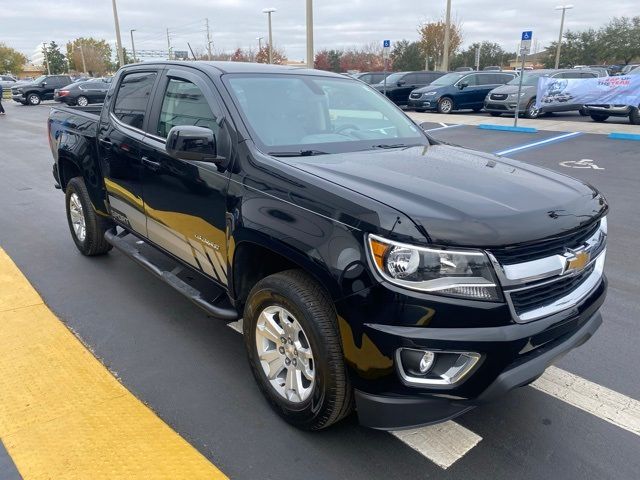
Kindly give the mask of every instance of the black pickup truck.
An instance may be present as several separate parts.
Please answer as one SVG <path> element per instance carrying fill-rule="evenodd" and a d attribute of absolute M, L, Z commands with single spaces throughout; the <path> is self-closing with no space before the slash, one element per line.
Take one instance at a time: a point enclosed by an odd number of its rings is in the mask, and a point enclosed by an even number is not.
<path fill-rule="evenodd" d="M 242 318 L 245 345 L 253 375 L 269 403 L 289 422 L 304 429 L 324 429 L 356 408 L 361 424 L 384 430 L 441 422 L 535 380 L 559 357 L 588 340 L 600 326 L 607 281 L 603 273 L 606 248 L 608 205 L 599 191 L 572 178 L 520 162 L 436 142 L 379 92 L 356 80 L 326 72 L 249 63 L 161 62 L 126 66 L 117 73 L 102 107 L 53 107 L 48 124 L 56 186 L 65 191 L 68 225 L 77 248 L 86 256 L 105 254 L 114 246 L 216 317 L 229 322 Z"/>

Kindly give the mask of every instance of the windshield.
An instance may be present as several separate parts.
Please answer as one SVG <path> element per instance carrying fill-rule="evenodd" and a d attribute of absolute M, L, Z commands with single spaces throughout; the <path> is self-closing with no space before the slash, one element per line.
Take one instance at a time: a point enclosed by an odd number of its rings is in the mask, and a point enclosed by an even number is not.
<path fill-rule="evenodd" d="M 428 140 L 424 133 L 391 102 L 367 85 L 355 80 L 307 75 L 249 75 L 231 74 L 224 78 L 247 125 L 252 132 L 252 138 L 268 152 L 289 153 L 315 151 L 319 153 L 336 153 L 377 148 L 388 148 L 412 145 L 429 145 Z"/>
<path fill-rule="evenodd" d="M 33 83 L 41 83 L 45 81 L 46 81 L 47 77 L 45 75 L 41 75 L 43 76 L 37 77 L 37 78 L 33 80 Z"/>
<path fill-rule="evenodd" d="M 460 79 L 469 73 L 448 73 L 432 82 L 430 85 L 434 86 L 445 86 L 452 85 Z"/>
<path fill-rule="evenodd" d="M 548 76 L 548 74 L 538 73 L 533 74 L 524 72 L 522 80 L 522 86 L 538 86 L 538 79 L 543 77 Z M 520 77 L 516 76 L 506 84 L 511 85 L 519 85 L 520 81 Z"/>

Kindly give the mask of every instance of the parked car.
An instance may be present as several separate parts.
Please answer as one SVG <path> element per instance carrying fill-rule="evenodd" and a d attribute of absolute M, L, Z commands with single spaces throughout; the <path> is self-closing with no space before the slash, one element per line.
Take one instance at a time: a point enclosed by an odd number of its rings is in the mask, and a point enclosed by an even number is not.
<path fill-rule="evenodd" d="M 377 84 L 381 82 L 391 74 L 391 72 L 362 72 L 352 76 L 357 79 L 371 85 Z"/>
<path fill-rule="evenodd" d="M 412 91 L 418 88 L 428 85 L 437 79 L 443 76 L 447 72 L 431 71 L 418 71 L 416 72 L 397 72 L 390 75 L 386 78 L 386 95 L 397 105 L 407 105 L 409 96 Z M 384 82 L 372 86 L 382 93 L 384 90 Z"/>
<path fill-rule="evenodd" d="M 583 105 L 571 103 L 571 99 L 564 95 L 560 98 L 564 105 L 544 106 L 538 111 L 536 104 L 538 79 L 542 77 L 548 77 L 560 79 L 595 78 L 599 76 L 598 72 L 582 69 L 565 69 L 561 70 L 537 70 L 525 72 L 522 81 L 522 88 L 519 101 L 519 111 L 527 118 L 536 118 L 542 113 L 568 111 L 580 111 Z M 516 106 L 518 102 L 517 98 L 520 79 L 518 77 L 505 85 L 494 89 L 489 92 L 484 101 L 484 109 L 493 116 L 499 116 L 504 113 L 515 114 Z"/>
<path fill-rule="evenodd" d="M 91 103 L 102 103 L 110 87 L 109 83 L 103 79 L 93 79 L 88 81 L 76 82 L 60 89 L 56 89 L 54 93 L 54 100 L 71 105 L 85 106 Z"/>
<path fill-rule="evenodd" d="M 17 79 L 9 75 L 0 75 L 0 88 L 9 89 L 13 86 L 14 86 L 17 81 Z"/>
<path fill-rule="evenodd" d="M 472 109 L 477 112 L 482 109 L 484 99 L 489 91 L 512 80 L 518 76 L 513 72 L 488 72 L 475 72 L 471 73 L 457 72 L 450 73 L 441 77 L 426 87 L 414 90 L 410 95 L 408 106 L 418 111 L 435 110 L 441 113 L 449 113 L 455 110 L 466 109 Z"/>
<path fill-rule="evenodd" d="M 483 69 L 483 71 L 502 71 L 502 68 L 503 67 L 494 65 L 495 66 L 485 66 Z"/>
<path fill-rule="evenodd" d="M 470 67 L 462 66 L 464 67 L 459 67 L 454 70 L 456 72 L 469 72 L 474 71 L 474 68 Z"/>
<path fill-rule="evenodd" d="M 55 89 L 59 89 L 72 83 L 71 77 L 67 75 L 43 75 L 32 81 L 27 83 L 12 87 L 12 99 L 15 101 L 24 105 L 36 105 L 40 104 L 42 100 L 49 100 L 53 99 Z"/>
<path fill-rule="evenodd" d="M 610 116 L 621 117 L 628 117 L 631 124 L 636 125 L 640 125 L 640 100 L 637 104 L 631 105 L 609 104 L 588 104 L 584 106 L 587 115 L 591 117 L 593 121 L 600 122 L 605 122 Z M 640 66 L 625 74 L 628 75 L 640 75 Z"/>
<path fill-rule="evenodd" d="M 640 64 L 629 64 L 625 66 L 624 66 L 621 71 L 620 73 L 621 75 L 625 75 L 629 73 L 638 67 L 640 67 Z"/>
<path fill-rule="evenodd" d="M 240 62 L 179 62 L 136 63 L 120 69 L 102 108 L 53 106 L 47 123 L 54 178 L 64 194 L 70 236 L 80 253 L 88 257 L 105 254 L 114 247 L 215 317 L 229 321 L 243 318 L 244 342 L 253 376 L 275 411 L 295 426 L 313 431 L 330 426 L 356 409 L 361 424 L 380 429 L 394 429 L 445 421 L 535 380 L 555 361 L 593 336 L 603 321 L 599 312 L 608 286 L 603 270 L 606 252 L 608 204 L 594 186 L 534 165 L 436 142 L 389 101 L 356 80 L 332 73 Z M 218 361 L 235 362 L 230 348 L 219 355 Z M 94 277 L 108 262 L 91 265 Z M 336 108 L 347 98 L 348 109 Z"/>

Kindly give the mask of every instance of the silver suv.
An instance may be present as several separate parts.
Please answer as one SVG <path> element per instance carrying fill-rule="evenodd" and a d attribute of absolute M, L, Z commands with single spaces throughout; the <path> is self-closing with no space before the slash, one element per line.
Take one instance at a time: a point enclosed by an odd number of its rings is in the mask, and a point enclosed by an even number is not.
<path fill-rule="evenodd" d="M 541 113 L 577 110 L 584 114 L 583 105 L 571 103 L 570 98 L 561 105 L 543 106 L 539 111 L 536 107 L 536 99 L 538 79 L 542 77 L 548 77 L 560 79 L 593 78 L 599 77 L 599 72 L 586 69 L 567 69 L 565 70 L 536 70 L 524 72 L 523 83 L 519 101 L 519 109 L 526 118 L 537 118 Z M 484 110 L 488 112 L 493 116 L 499 116 L 504 113 L 515 114 L 520 79 L 517 77 L 505 85 L 496 88 L 490 91 L 484 102 Z"/>

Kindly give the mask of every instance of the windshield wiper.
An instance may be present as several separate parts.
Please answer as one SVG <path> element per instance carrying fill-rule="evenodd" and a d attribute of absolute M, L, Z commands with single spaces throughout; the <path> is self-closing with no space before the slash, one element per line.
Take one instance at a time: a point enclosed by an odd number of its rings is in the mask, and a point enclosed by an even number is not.
<path fill-rule="evenodd" d="M 373 148 L 382 149 L 407 148 L 416 146 L 420 146 L 416 144 L 409 145 L 407 144 L 398 143 L 400 144 L 386 144 L 374 145 Z"/>
<path fill-rule="evenodd" d="M 294 151 L 272 152 L 268 152 L 269 155 L 276 157 L 296 157 L 307 156 L 324 155 L 329 153 L 318 150 L 300 150 L 298 151 Z"/>

